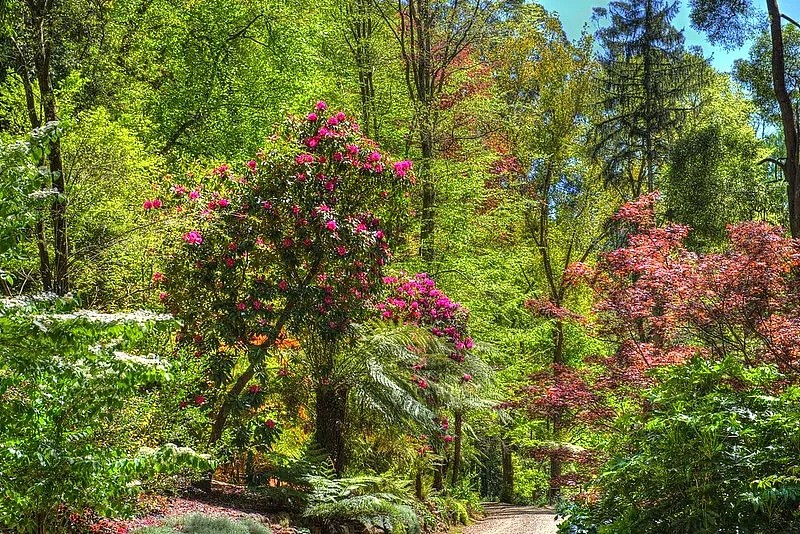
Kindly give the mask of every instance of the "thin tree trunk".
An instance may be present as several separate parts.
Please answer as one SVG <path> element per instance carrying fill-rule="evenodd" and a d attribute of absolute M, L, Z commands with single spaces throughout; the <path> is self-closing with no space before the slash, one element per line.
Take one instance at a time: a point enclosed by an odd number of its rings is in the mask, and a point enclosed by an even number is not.
<path fill-rule="evenodd" d="M 549 500 L 552 504 L 557 499 L 560 494 L 560 479 L 562 472 L 562 462 L 559 456 L 553 455 L 550 459 L 550 477 Z M 553 363 L 556 365 L 563 365 L 564 361 L 564 342 L 563 321 L 556 321 L 552 334 L 554 345 Z M 557 443 L 560 441 L 561 420 L 560 416 L 556 415 L 552 418 L 553 432 L 553 441 Z M 559 371 L 557 367 L 553 372 L 557 375 Z"/>
<path fill-rule="evenodd" d="M 792 103 L 786 86 L 785 75 L 785 57 L 781 19 L 781 15 L 777 0 L 767 0 L 767 8 L 770 19 L 770 29 L 772 49 L 771 68 L 774 92 L 780 109 L 786 157 L 783 167 L 783 171 L 787 184 L 787 196 L 789 211 L 791 236 L 800 239 L 800 189 L 797 184 L 800 179 L 800 159 L 798 133 Z"/>
<path fill-rule="evenodd" d="M 454 417 L 454 448 L 451 481 L 453 486 L 456 486 L 459 480 L 460 474 L 460 468 L 462 452 L 462 439 L 463 413 L 460 411 L 456 411 Z"/>
<path fill-rule="evenodd" d="M 501 438 L 500 442 L 501 450 L 502 476 L 502 483 L 500 497 L 500 501 L 506 503 L 513 503 L 514 495 L 514 480 L 513 459 L 511 449 L 504 439 Z"/>
<path fill-rule="evenodd" d="M 431 163 L 433 156 L 433 137 L 428 116 L 421 121 L 420 128 L 420 135 L 422 158 L 418 173 L 422 184 L 422 206 L 420 240 L 420 256 L 425 263 L 432 263 L 435 258 L 434 238 L 435 230 L 435 187 L 431 169 Z"/>

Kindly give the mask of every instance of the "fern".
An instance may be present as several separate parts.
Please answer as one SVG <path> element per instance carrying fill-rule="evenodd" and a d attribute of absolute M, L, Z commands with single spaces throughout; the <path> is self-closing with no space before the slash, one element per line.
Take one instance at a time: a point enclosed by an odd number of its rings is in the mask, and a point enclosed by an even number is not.
<path fill-rule="evenodd" d="M 368 529 L 379 527 L 385 531 L 400 534 L 418 534 L 421 530 L 419 519 L 413 508 L 408 481 L 387 477 L 365 476 L 337 479 L 315 476 L 310 476 L 306 479 L 313 489 L 309 497 L 309 505 L 304 513 L 305 517 L 328 526 L 338 523 L 355 522 Z"/>

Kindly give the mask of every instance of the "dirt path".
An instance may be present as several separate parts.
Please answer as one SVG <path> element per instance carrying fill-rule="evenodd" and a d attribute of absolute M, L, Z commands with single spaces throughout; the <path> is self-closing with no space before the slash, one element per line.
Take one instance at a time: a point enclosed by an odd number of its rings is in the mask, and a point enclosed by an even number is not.
<path fill-rule="evenodd" d="M 501 504 L 488 504 L 484 506 L 487 514 L 486 518 L 464 529 L 463 534 L 553 534 L 557 533 L 555 515 L 551 509 L 522 506 L 517 506 Z"/>

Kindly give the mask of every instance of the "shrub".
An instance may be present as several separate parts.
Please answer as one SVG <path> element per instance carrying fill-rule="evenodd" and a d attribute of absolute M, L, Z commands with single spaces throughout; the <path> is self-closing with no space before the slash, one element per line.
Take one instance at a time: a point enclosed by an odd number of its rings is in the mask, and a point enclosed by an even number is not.
<path fill-rule="evenodd" d="M 59 521 L 74 512 L 79 515 L 89 508 L 103 515 L 122 511 L 136 492 L 136 481 L 152 473 L 181 467 L 208 468 L 206 458 L 172 445 L 155 450 L 143 449 L 133 456 L 108 430 L 128 399 L 139 394 L 141 386 L 152 385 L 169 379 L 169 365 L 154 355 L 139 356 L 134 352 L 138 343 L 155 330 L 173 326 L 168 318 L 145 312 L 126 314 L 103 314 L 82 310 L 70 312 L 68 301 L 43 299 L 0 300 L 0 478 L 2 485 L 0 504 L 0 525 L 18 532 L 57 531 Z"/>

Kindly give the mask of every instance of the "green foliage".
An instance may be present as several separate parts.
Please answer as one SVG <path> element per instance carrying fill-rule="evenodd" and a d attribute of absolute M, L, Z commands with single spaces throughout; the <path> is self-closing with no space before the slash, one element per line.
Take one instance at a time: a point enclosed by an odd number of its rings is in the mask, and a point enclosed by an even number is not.
<path fill-rule="evenodd" d="M 170 379 L 168 364 L 154 355 L 139 356 L 135 352 L 139 343 L 154 332 L 172 326 L 172 321 L 152 313 L 104 314 L 83 310 L 69 311 L 70 302 L 28 299 L 4 300 L 0 307 L 0 477 L 3 481 L 3 500 L 0 504 L 0 524 L 19 532 L 35 532 L 38 528 L 57 529 L 58 507 L 74 512 L 90 508 L 102 514 L 123 511 L 136 491 L 137 481 L 154 473 L 186 468 L 198 470 L 210 468 L 208 460 L 188 449 L 167 445 L 157 449 L 143 449 L 134 454 L 108 430 L 128 400 L 139 394 L 140 388 L 157 384 Z"/>
<path fill-rule="evenodd" d="M 379 527 L 388 532 L 403 534 L 420 534 L 421 528 L 413 506 L 413 500 L 409 494 L 409 486 L 407 481 L 382 477 L 369 476 L 335 479 L 317 476 L 311 476 L 307 478 L 312 488 L 309 498 L 308 506 L 304 512 L 305 517 L 326 526 L 344 522 L 353 522 L 368 529 Z"/>
<path fill-rule="evenodd" d="M 52 143 L 59 139 L 63 132 L 57 123 L 50 123 L 37 129 L 23 139 L 14 141 L 0 139 L 0 219 L 0 284 L 8 286 L 13 285 L 16 278 L 13 273 L 6 270 L 13 262 L 24 259 L 25 255 L 20 246 L 28 232 L 40 216 L 39 211 L 55 193 L 50 188 L 50 173 L 40 165 L 49 152 Z"/>
<path fill-rule="evenodd" d="M 754 107 L 731 83 L 727 76 L 717 76 L 715 81 L 704 91 L 701 111 L 673 145 L 662 190 L 665 194 L 666 216 L 669 220 L 690 226 L 693 230 L 689 235 L 688 244 L 694 248 L 707 249 L 718 248 L 726 238 L 726 225 L 747 220 L 765 220 L 776 223 L 784 220 L 785 185 L 776 180 L 760 162 L 770 152 L 758 138 L 750 123 Z"/>
<path fill-rule="evenodd" d="M 212 517 L 197 513 L 182 517 L 168 522 L 171 524 L 180 528 L 180 532 L 187 534 L 271 534 L 272 530 L 250 518 L 245 518 L 238 520 L 234 520 L 224 517 Z"/>
<path fill-rule="evenodd" d="M 627 428 L 611 444 L 613 457 L 595 481 L 601 494 L 599 502 L 588 510 L 578 508 L 570 513 L 570 521 L 587 527 L 594 523 L 601 533 L 747 532 L 754 533 L 791 532 L 800 526 L 797 507 L 800 502 L 800 468 L 798 464 L 800 417 L 797 402 L 800 390 L 793 386 L 784 389 L 775 385 L 778 373 L 771 367 L 747 369 L 731 359 L 717 363 L 696 359 L 689 364 L 659 371 L 660 382 L 648 396 L 650 407 L 640 414 L 621 419 L 618 424 Z"/>

